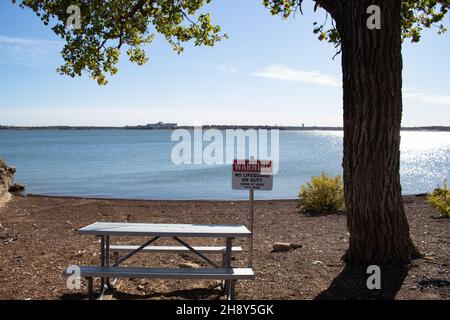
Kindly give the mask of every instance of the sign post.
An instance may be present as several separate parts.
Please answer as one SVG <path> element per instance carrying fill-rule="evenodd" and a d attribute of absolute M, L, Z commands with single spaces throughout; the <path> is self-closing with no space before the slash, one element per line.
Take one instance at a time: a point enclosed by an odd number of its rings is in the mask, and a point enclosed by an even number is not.
<path fill-rule="evenodd" d="M 250 244 L 249 266 L 251 268 L 252 268 L 253 252 L 253 236 L 254 216 L 254 190 L 252 187 L 249 192 L 250 212 L 250 229 L 251 233 Z"/>
<path fill-rule="evenodd" d="M 232 171 L 232 189 L 237 190 L 249 190 L 249 204 L 250 226 L 251 235 L 250 240 L 249 267 L 252 267 L 253 253 L 254 214 L 254 190 L 272 190 L 273 186 L 272 161 L 268 160 L 254 160 L 253 157 L 249 160 L 234 160 Z"/>

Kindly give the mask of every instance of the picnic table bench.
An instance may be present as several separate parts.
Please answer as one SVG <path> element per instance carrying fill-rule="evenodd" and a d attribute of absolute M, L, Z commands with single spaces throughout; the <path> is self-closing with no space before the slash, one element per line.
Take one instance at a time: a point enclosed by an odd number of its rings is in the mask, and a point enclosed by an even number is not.
<path fill-rule="evenodd" d="M 232 240 L 237 237 L 250 237 L 251 233 L 244 225 L 211 225 L 189 224 L 161 224 L 96 222 L 79 230 L 78 233 L 82 235 L 92 235 L 100 237 L 100 266 L 79 266 L 80 277 L 88 279 L 88 287 L 89 299 L 93 299 L 93 278 L 101 278 L 101 288 L 99 297 L 101 298 L 106 288 L 112 288 L 116 278 L 151 278 L 174 279 L 215 279 L 223 281 L 223 287 L 228 299 L 234 299 L 235 293 L 235 280 L 254 279 L 254 274 L 251 268 L 233 268 L 232 263 L 232 253 L 242 252 L 242 247 L 232 247 Z M 194 253 L 214 268 L 189 269 L 181 268 L 159 268 L 123 267 L 119 265 L 139 252 L 148 253 Z M 226 238 L 226 246 L 191 246 L 180 237 L 201 237 Z M 151 237 L 141 245 L 110 245 L 110 236 Z M 151 245 L 157 240 L 163 237 L 175 239 L 181 246 L 161 246 Z M 220 266 L 204 254 L 222 254 L 222 262 Z M 114 264 L 110 264 L 110 253 L 116 254 Z M 64 271 L 67 276 L 72 275 L 72 269 L 68 268 Z M 126 255 L 120 257 L 121 252 Z"/>

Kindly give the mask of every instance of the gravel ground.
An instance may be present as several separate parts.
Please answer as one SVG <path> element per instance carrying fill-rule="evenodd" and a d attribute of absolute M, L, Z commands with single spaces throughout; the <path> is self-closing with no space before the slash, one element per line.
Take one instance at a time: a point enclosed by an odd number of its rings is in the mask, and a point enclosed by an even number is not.
<path fill-rule="evenodd" d="M 327 215 L 314 217 L 298 213 L 295 200 L 256 201 L 255 208 L 254 270 L 257 277 L 252 281 L 237 281 L 237 299 L 342 299 L 363 298 L 402 299 L 450 299 L 450 261 L 449 257 L 450 229 L 450 219 L 440 218 L 438 213 L 428 206 L 423 196 L 406 196 L 404 200 L 413 240 L 425 257 L 402 269 L 382 268 L 382 290 L 368 291 L 365 286 L 368 275 L 362 269 L 345 267 L 340 259 L 348 245 L 348 238 L 345 215 Z M 15 196 L 0 212 L 0 299 L 86 299 L 86 289 L 84 281 L 81 290 L 68 290 L 62 273 L 65 267 L 73 264 L 86 265 L 98 263 L 99 243 L 94 237 L 77 235 L 77 229 L 97 221 L 223 224 L 248 223 L 248 203 L 239 201 L 154 201 L 108 200 L 28 196 Z M 139 280 L 122 280 L 112 299 L 223 299 L 215 281 L 169 280 Z M 184 262 L 203 263 L 191 255 L 153 254 L 142 254 L 129 260 L 128 265 L 161 266 L 176 266 Z M 285 252 L 272 252 L 273 242 L 288 242 L 301 245 L 301 248 Z M 244 254 L 236 255 L 235 266 L 246 266 L 248 241 L 236 239 L 235 244 L 243 246 Z M 188 239 L 192 244 L 205 245 L 223 244 L 223 240 Z M 111 238 L 114 243 L 132 243 L 137 239 L 121 238 Z"/>

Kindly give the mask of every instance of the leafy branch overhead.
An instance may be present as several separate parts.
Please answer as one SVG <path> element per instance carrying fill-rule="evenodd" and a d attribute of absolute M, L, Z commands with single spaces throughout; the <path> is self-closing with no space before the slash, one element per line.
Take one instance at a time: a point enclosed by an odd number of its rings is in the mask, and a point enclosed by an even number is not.
<path fill-rule="evenodd" d="M 444 18 L 450 8 L 450 0 L 402 0 L 402 31 L 403 39 L 409 39 L 413 42 L 419 42 L 423 28 L 430 28 L 434 27 L 438 29 L 438 34 L 442 34 L 448 30 L 443 23 Z M 319 40 L 324 40 L 334 44 L 337 49 L 340 45 L 340 38 L 339 33 L 336 28 L 335 20 L 333 16 L 338 14 L 339 3 L 342 3 L 341 9 L 345 11 L 345 5 L 343 0 L 315 0 L 314 12 L 321 7 L 326 10 L 325 22 L 314 22 L 314 27 L 313 32 L 317 35 Z M 303 0 L 263 0 L 264 6 L 270 9 L 271 15 L 280 15 L 286 19 L 297 12 L 303 13 L 302 8 Z"/>
<path fill-rule="evenodd" d="M 10 0 L 14 3 L 18 2 L 21 7 L 32 9 L 46 25 L 51 24 L 53 31 L 66 42 L 61 54 L 65 62 L 58 70 L 61 74 L 74 77 L 86 72 L 100 84 L 107 84 L 105 73 L 113 75 L 118 71 L 117 66 L 122 49 L 126 47 L 126 53 L 131 61 L 140 65 L 149 61 L 144 46 L 151 43 L 156 33 L 162 35 L 178 54 L 183 51 L 183 43 L 191 41 L 197 46 L 212 46 L 228 35 L 222 33 L 219 26 L 212 24 L 209 13 L 199 13 L 200 9 L 212 0 Z M 450 0 L 404 0 L 402 11 L 403 37 L 418 43 L 423 28 L 437 27 L 439 34 L 447 30 L 442 22 L 450 7 Z M 340 37 L 335 24 L 336 17 L 340 10 L 345 10 L 345 0 L 311 0 L 315 2 L 315 9 L 322 8 L 326 11 L 325 21 L 315 22 L 313 32 L 318 35 L 319 40 L 324 40 L 334 44 L 339 49 Z M 298 12 L 302 13 L 302 0 L 262 0 L 264 6 L 268 8 L 273 15 L 282 15 L 285 19 Z M 66 23 L 69 16 L 66 9 L 72 5 L 77 5 L 81 10 L 81 21 L 80 28 L 67 28 Z"/>
<path fill-rule="evenodd" d="M 151 43 L 155 33 L 161 34 L 178 54 L 183 51 L 182 43 L 192 41 L 197 46 L 203 45 L 212 46 L 227 35 L 222 34 L 219 26 L 212 24 L 208 13 L 197 14 L 199 9 L 211 0 L 114 0 L 102 1 L 76 0 L 11 0 L 19 3 L 22 8 L 28 7 L 33 10 L 46 25 L 51 24 L 53 31 L 65 41 L 65 45 L 61 53 L 66 64 L 57 69 L 61 74 L 68 75 L 72 77 L 79 76 L 85 71 L 100 84 L 107 84 L 105 73 L 113 75 L 118 71 L 117 65 L 122 48 L 125 48 L 130 61 L 141 65 L 149 61 L 143 46 Z M 81 10 L 81 25 L 79 29 L 65 27 L 69 15 L 66 9 L 72 5 L 77 5 Z"/>

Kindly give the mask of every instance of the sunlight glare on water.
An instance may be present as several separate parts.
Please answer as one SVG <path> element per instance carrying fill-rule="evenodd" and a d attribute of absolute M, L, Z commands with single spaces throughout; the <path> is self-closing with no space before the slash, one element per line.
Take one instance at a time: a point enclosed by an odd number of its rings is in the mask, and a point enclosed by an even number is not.
<path fill-rule="evenodd" d="M 450 132 L 402 132 L 401 137 L 401 166 L 400 171 L 402 179 L 402 186 L 403 190 L 416 190 L 424 192 L 438 186 L 438 183 L 442 185 L 443 181 L 449 177 L 450 163 Z M 423 189 L 418 189 L 417 186 L 427 186 L 427 190 Z"/>

